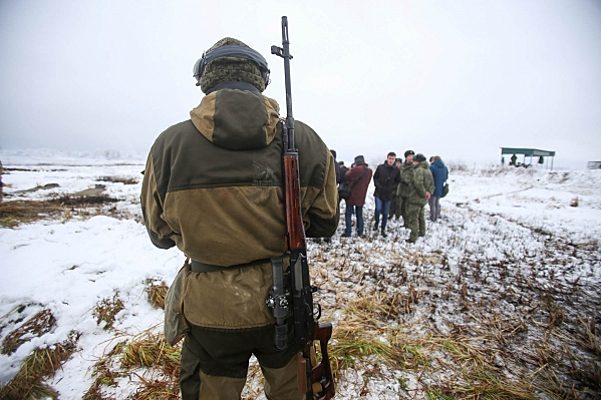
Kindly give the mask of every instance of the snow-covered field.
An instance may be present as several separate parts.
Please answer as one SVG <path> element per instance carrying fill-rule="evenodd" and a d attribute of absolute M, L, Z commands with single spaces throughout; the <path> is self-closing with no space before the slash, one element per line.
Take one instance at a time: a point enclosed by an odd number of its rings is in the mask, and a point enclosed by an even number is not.
<path fill-rule="evenodd" d="M 335 330 L 331 349 L 340 371 L 336 399 L 400 399 L 471 398 L 476 395 L 494 398 L 600 398 L 601 386 L 601 170 L 551 171 L 509 168 L 462 168 L 451 171 L 450 194 L 442 200 L 443 220 L 429 224 L 426 236 L 413 245 L 404 242 L 408 235 L 400 221 L 390 221 L 386 240 L 371 232 L 364 238 L 340 238 L 344 222 L 330 241 L 309 241 L 313 281 L 322 289 L 316 296 L 324 311 L 322 319 L 334 322 Z M 164 251 L 153 248 L 140 221 L 138 197 L 144 160 L 119 157 L 71 158 L 20 153 L 3 155 L 5 192 L 4 202 L 52 199 L 95 187 L 118 201 L 94 206 L 85 213 L 77 208 L 14 226 L 0 226 L 0 342 L 0 386 L 9 384 L 27 357 L 37 348 L 54 347 L 76 333 L 75 351 L 54 375 L 46 377 L 44 382 L 59 393 L 61 399 L 99 398 L 133 398 L 144 381 L 162 378 L 145 367 L 118 376 L 92 397 L 89 392 L 96 379 L 97 362 L 109 353 L 118 342 L 161 331 L 163 312 L 148 302 L 149 281 L 170 283 L 185 258 L 175 249 Z M 34 316 L 47 309 L 55 320 L 39 333 L 26 333 L 16 346 L 4 346 Z M 98 322 L 95 311 L 103 300 L 117 298 L 124 304 L 110 327 Z M 260 378 L 254 366 L 244 398 L 260 398 Z M 369 195 L 365 213 L 368 220 L 373 216 L 373 198 Z"/>

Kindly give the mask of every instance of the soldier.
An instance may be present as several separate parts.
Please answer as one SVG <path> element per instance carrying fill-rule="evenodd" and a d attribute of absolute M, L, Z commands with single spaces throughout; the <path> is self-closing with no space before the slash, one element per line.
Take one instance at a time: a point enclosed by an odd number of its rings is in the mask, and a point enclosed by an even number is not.
<path fill-rule="evenodd" d="M 407 226 L 407 219 L 406 210 L 407 198 L 409 194 L 409 184 L 412 173 L 413 167 L 413 158 L 415 154 L 413 150 L 407 150 L 404 154 L 405 160 L 400 169 L 400 181 L 397 187 L 397 193 L 400 210 L 400 212 L 403 218 L 403 223 L 406 228 Z"/>
<path fill-rule="evenodd" d="M 165 309 L 176 309 L 184 316 L 183 325 L 187 327 L 182 350 L 180 384 L 183 399 L 239 399 L 246 380 L 250 355 L 255 355 L 264 373 L 266 397 L 276 399 L 302 399 L 305 395 L 298 390 L 296 356 L 300 346 L 293 341 L 294 329 L 289 329 L 288 347 L 282 351 L 276 351 L 274 340 L 274 319 L 265 302 L 273 282 L 270 258 L 280 256 L 286 251 L 282 174 L 282 126 L 276 101 L 261 94 L 270 80 L 266 60 L 257 52 L 239 40 L 225 37 L 208 50 L 193 68 L 197 84 L 206 95 L 190 113 L 191 118 L 170 127 L 157 138 L 149 153 L 142 187 L 141 202 L 144 219 L 151 241 L 157 247 L 166 249 L 176 245 L 189 259 L 175 279 L 185 290 L 171 298 Z M 334 233 L 338 222 L 336 183 L 334 158 L 319 136 L 307 125 L 297 120 L 295 124 L 296 145 L 301 156 L 300 168 L 301 204 L 306 235 L 310 237 L 329 237 Z M 175 328 L 165 323 L 166 336 Z"/>
<path fill-rule="evenodd" d="M 424 208 L 430 197 L 434 187 L 432 175 L 425 157 L 419 152 L 413 159 L 413 167 L 409 184 L 409 194 L 407 198 L 406 212 L 407 218 L 406 226 L 410 231 L 410 236 L 407 241 L 411 243 L 416 242 L 418 236 L 425 236 L 426 229 L 424 213 Z"/>

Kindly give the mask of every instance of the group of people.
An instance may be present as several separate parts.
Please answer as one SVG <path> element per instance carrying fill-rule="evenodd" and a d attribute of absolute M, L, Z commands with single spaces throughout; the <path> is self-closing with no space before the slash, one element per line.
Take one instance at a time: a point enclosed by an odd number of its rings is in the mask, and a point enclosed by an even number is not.
<path fill-rule="evenodd" d="M 374 173 L 361 154 L 356 156 L 350 168 L 346 167 L 343 162 L 337 162 L 336 176 L 339 187 L 339 198 L 346 202 L 345 217 L 345 231 L 342 237 L 350 237 L 352 232 L 352 219 L 354 214 L 356 221 L 356 233 L 361 238 L 365 233 L 363 210 L 369 185 L 373 176 L 375 206 L 373 230 L 380 233 L 382 237 L 387 237 L 386 225 L 390 218 L 402 219 L 405 227 L 411 231 L 407 241 L 414 244 L 420 236 L 425 236 L 426 230 L 424 211 L 425 205 L 429 204 L 431 221 L 436 222 L 440 216 L 440 199 L 446 195 L 448 170 L 440 156 L 432 156 L 428 162 L 423 154 L 408 150 L 404 153 L 404 161 L 396 156 L 396 152 L 389 152 L 384 162 L 377 167 Z M 336 152 L 332 151 L 335 159 Z"/>

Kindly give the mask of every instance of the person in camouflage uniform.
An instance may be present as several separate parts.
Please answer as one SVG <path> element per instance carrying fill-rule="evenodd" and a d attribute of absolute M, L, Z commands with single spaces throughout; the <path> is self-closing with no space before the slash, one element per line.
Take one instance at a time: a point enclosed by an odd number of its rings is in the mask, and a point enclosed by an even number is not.
<path fill-rule="evenodd" d="M 289 336 L 287 349 L 277 351 L 274 340 L 274 316 L 265 303 L 273 283 L 271 258 L 282 256 L 287 251 L 282 168 L 283 128 L 276 101 L 261 94 L 269 81 L 266 61 L 260 54 L 235 38 L 223 38 L 207 51 L 195 66 L 194 75 L 205 95 L 199 105 L 190 112 L 191 118 L 170 127 L 155 140 L 148 157 L 142 186 L 141 203 L 144 222 L 153 245 L 165 249 L 177 246 L 191 261 L 184 264 L 167 294 L 165 308 L 165 337 L 172 345 L 185 336 L 181 356 L 180 387 L 183 399 L 239 400 L 245 384 L 250 356 L 255 355 L 265 378 L 265 393 L 268 399 L 304 399 L 297 385 L 297 356 L 301 346 L 294 341 L 294 331 L 289 317 Z M 338 222 L 338 207 L 334 158 L 319 136 L 308 125 L 295 120 L 295 139 L 299 154 L 300 202 L 305 231 L 308 237 L 329 237 L 335 232 Z"/>
<path fill-rule="evenodd" d="M 413 150 L 407 150 L 404 154 L 405 158 L 405 162 L 401 165 L 400 170 L 400 182 L 398 186 L 396 192 L 398 205 L 396 206 L 400 209 L 400 213 L 403 218 L 403 223 L 406 228 L 407 226 L 407 220 L 408 220 L 406 212 L 407 198 L 410 193 L 410 188 L 409 186 L 412 174 L 413 168 L 413 158 L 415 154 Z"/>
<path fill-rule="evenodd" d="M 425 236 L 426 230 L 426 226 L 424 214 L 424 209 L 434 189 L 434 184 L 432 175 L 428 163 L 423 155 L 418 153 L 413 159 L 413 165 L 409 182 L 409 194 L 407 197 L 406 211 L 407 219 L 406 226 L 410 231 L 410 236 L 408 242 L 414 243 L 419 236 Z"/>

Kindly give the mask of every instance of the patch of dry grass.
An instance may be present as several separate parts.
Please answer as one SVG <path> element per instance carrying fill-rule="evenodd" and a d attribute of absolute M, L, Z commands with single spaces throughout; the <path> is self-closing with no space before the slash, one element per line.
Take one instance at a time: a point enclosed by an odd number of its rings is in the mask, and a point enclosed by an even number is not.
<path fill-rule="evenodd" d="M 142 335 L 134 339 L 125 345 L 121 354 L 121 366 L 125 369 L 131 369 L 145 367 L 159 368 L 166 376 L 173 376 L 179 373 L 179 364 L 180 352 L 178 348 L 168 345 L 163 336 L 146 332 Z"/>
<path fill-rule="evenodd" d="M 32 337 L 39 337 L 46 333 L 50 332 L 54 327 L 57 321 L 49 309 L 44 309 L 37 313 L 18 328 L 8 334 L 2 342 L 1 353 L 8 355 L 12 354 L 19 346 L 27 341 Z"/>
<path fill-rule="evenodd" d="M 44 201 L 34 201 L 17 200 L 13 201 L 0 202 L 0 226 L 5 227 L 12 228 L 21 224 L 34 222 L 41 219 L 51 217 L 55 217 L 63 213 L 63 208 L 60 204 Z"/>
<path fill-rule="evenodd" d="M 120 183 L 124 184 L 125 185 L 133 185 L 138 183 L 140 181 L 136 178 L 131 177 L 113 176 L 105 176 L 97 179 L 97 181 L 105 182 Z"/>
<path fill-rule="evenodd" d="M 53 399 L 58 398 L 58 395 L 54 389 L 42 383 L 43 380 L 53 376 L 66 360 L 71 357 L 76 348 L 76 344 L 80 334 L 73 331 L 65 341 L 46 348 L 39 348 L 33 351 L 25 360 L 22 364 L 18 372 L 8 384 L 0 388 L 0 398 L 7 400 L 28 399 L 49 397 Z"/>
<path fill-rule="evenodd" d="M 84 400 L 105 400 L 102 396 L 102 388 L 114 386 L 118 377 L 127 377 L 131 380 L 139 383 L 138 389 L 128 398 L 143 400 L 162 399 L 177 399 L 179 395 L 179 371 L 180 347 L 174 347 L 167 344 L 162 336 L 146 331 L 128 341 L 119 342 L 109 353 L 105 355 L 95 364 L 94 371 L 95 380 L 84 396 Z"/>
<path fill-rule="evenodd" d="M 161 379 L 149 379 L 139 376 L 141 386 L 128 398 L 134 400 L 175 400 L 180 399 L 179 392 L 179 382 L 173 379 L 169 380 Z"/>
<path fill-rule="evenodd" d="M 43 219 L 53 219 L 60 218 L 68 220 L 76 214 L 79 214 L 84 216 L 89 214 L 89 209 L 97 209 L 101 206 L 109 203 L 113 203 L 120 200 L 105 195 L 77 197 L 77 196 L 66 195 L 55 199 L 43 200 L 15 200 L 0 202 L 0 227 L 13 228 L 21 224 L 31 223 Z M 98 213 L 92 213 L 93 216 Z"/>
<path fill-rule="evenodd" d="M 115 346 L 106 354 L 101 357 L 95 364 L 91 375 L 95 378 L 93 383 L 83 396 L 81 400 L 106 400 L 102 393 L 102 386 L 116 386 L 116 379 L 124 375 L 113 367 L 115 357 L 122 351 L 126 341 L 122 341 L 115 344 Z"/>
<path fill-rule="evenodd" d="M 164 309 L 165 305 L 165 300 L 166 294 L 168 290 L 168 285 L 163 281 L 147 280 L 146 282 L 147 286 L 146 290 L 148 295 L 149 302 L 156 308 Z"/>
<path fill-rule="evenodd" d="M 119 297 L 118 292 L 111 298 L 106 298 L 98 302 L 94 309 L 93 313 L 96 318 L 98 324 L 104 323 L 103 329 L 107 330 L 112 328 L 117 314 L 124 309 L 124 305 L 122 301 Z"/>
<path fill-rule="evenodd" d="M 419 301 L 419 295 L 415 289 L 409 289 L 406 294 L 391 295 L 379 292 L 359 298 L 352 302 L 344 309 L 345 317 L 341 319 L 345 322 L 336 327 L 329 349 L 333 373 L 337 381 L 345 369 L 357 369 L 367 364 L 374 365 L 383 364 L 394 369 L 400 369 L 420 376 L 425 373 L 438 383 L 424 384 L 428 398 L 435 399 L 491 399 L 508 400 L 512 399 L 533 400 L 538 389 L 526 379 L 514 377 L 509 378 L 495 363 L 495 347 L 488 345 L 496 339 L 493 335 L 487 336 L 481 332 L 481 336 L 466 335 L 461 333 L 437 334 L 418 334 L 391 322 L 397 316 L 407 312 L 407 308 Z M 368 380 L 377 376 L 377 372 L 364 373 L 364 379 Z"/>

